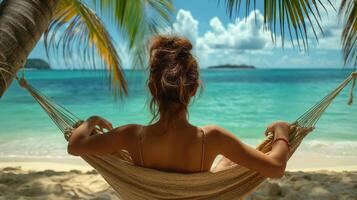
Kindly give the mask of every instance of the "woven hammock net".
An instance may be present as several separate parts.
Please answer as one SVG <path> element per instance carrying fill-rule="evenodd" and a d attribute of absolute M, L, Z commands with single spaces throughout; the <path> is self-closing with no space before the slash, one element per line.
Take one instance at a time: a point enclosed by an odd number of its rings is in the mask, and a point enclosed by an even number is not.
<path fill-rule="evenodd" d="M 218 199 L 223 200 L 240 199 L 254 190 L 257 186 L 267 179 L 259 173 L 248 169 L 231 162 L 228 166 L 222 167 L 218 170 L 214 168 L 208 172 L 203 172 L 186 174 L 167 172 L 136 166 L 131 160 L 128 151 L 120 151 L 116 153 L 105 155 L 90 155 L 82 156 L 83 159 L 99 172 L 108 183 L 117 193 L 120 199 Z M 315 125 L 329 105 L 348 84 L 352 81 L 350 92 L 349 104 L 352 104 L 352 93 L 357 77 L 357 72 L 354 72 L 343 81 L 339 86 L 306 112 L 293 123 L 296 127 L 289 135 L 290 139 L 291 149 L 289 157 L 290 158 L 308 133 L 314 129 Z M 18 79 L 21 86 L 27 90 L 41 106 L 62 132 L 67 140 L 70 138 L 72 129 L 78 127 L 83 121 L 68 110 L 55 102 L 30 85 L 23 79 Z M 272 150 L 273 134 L 269 133 L 267 137 L 257 146 L 258 150 L 266 153 Z M 225 159 L 223 156 L 220 161 Z"/>

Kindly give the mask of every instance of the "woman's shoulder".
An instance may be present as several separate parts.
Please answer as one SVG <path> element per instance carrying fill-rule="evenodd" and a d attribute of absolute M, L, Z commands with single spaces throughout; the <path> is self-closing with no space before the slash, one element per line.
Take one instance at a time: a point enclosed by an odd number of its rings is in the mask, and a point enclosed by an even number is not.
<path fill-rule="evenodd" d="M 127 124 L 116 127 L 112 130 L 114 134 L 115 133 L 119 133 L 125 137 L 125 138 L 130 139 L 136 139 L 140 137 L 142 130 L 142 128 L 145 126 L 138 124 Z"/>
<path fill-rule="evenodd" d="M 217 134 L 225 132 L 229 132 L 227 130 L 222 127 L 218 125 L 210 124 L 212 125 L 208 125 L 202 126 L 200 127 L 207 133 L 213 134 Z"/>
<path fill-rule="evenodd" d="M 144 126 L 143 125 L 137 124 L 124 124 L 126 125 L 122 125 L 117 127 L 113 129 L 116 133 L 118 131 L 123 132 L 121 131 L 130 132 L 135 132 L 135 131 L 140 129 Z"/>
<path fill-rule="evenodd" d="M 231 136 L 229 137 L 235 136 L 227 130 L 222 127 L 218 125 L 206 125 L 201 127 L 204 131 L 206 136 L 214 140 L 222 137 Z"/>
<path fill-rule="evenodd" d="M 218 125 L 208 125 L 201 127 L 204 129 L 205 133 L 205 138 L 206 150 L 207 154 L 212 156 L 212 158 L 216 158 L 215 157 L 223 152 L 228 149 L 228 150 L 232 148 L 231 147 L 239 145 L 239 141 L 234 134 L 222 127 Z"/>

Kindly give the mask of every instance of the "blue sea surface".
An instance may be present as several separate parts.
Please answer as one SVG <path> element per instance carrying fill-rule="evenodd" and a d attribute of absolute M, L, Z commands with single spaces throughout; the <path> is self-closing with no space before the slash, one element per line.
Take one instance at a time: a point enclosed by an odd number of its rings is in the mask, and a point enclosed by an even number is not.
<path fill-rule="evenodd" d="M 292 122 L 331 91 L 350 73 L 344 69 L 258 69 L 256 70 L 200 70 L 204 89 L 193 100 L 189 109 L 189 120 L 194 124 L 201 126 L 208 124 L 215 124 L 221 126 L 230 131 L 243 141 L 253 145 L 257 144 L 263 137 L 263 132 L 268 124 L 277 120 Z M 92 115 L 99 115 L 113 122 L 113 125 L 118 126 L 129 123 L 148 124 L 151 119 L 147 104 L 150 98 L 146 85 L 147 71 L 125 71 L 129 88 L 129 95 L 116 101 L 108 87 L 105 71 L 78 71 L 62 70 L 60 71 L 26 71 L 27 80 L 44 94 L 70 110 L 78 116 L 84 119 Z M 66 143 L 62 135 L 47 115 L 28 93 L 13 82 L 10 88 L 0 100 L 0 157 L 59 157 L 66 156 Z M 346 148 L 357 149 L 357 105 L 347 106 L 348 89 L 347 87 L 328 109 L 317 125 L 316 130 L 306 139 L 306 143 L 317 144 L 331 143 L 341 145 L 337 148 L 346 153 Z"/>

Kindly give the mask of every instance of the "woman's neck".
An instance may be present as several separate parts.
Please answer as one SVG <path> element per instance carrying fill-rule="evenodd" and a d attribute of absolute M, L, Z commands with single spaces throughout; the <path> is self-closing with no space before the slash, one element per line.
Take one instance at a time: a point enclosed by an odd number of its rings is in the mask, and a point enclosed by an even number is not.
<path fill-rule="evenodd" d="M 181 126 L 187 124 L 189 124 L 187 117 L 187 111 L 185 110 L 181 110 L 181 111 L 173 113 L 171 112 L 165 112 L 160 114 L 160 118 L 157 123 L 158 124 L 165 125 L 170 124 L 171 127 Z"/>

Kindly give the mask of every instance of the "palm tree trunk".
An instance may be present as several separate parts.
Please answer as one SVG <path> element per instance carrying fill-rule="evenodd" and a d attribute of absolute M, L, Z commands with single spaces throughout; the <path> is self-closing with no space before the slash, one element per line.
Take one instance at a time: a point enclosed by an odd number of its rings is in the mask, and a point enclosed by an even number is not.
<path fill-rule="evenodd" d="M 59 0 L 3 0 L 0 6 L 0 98 L 2 96 L 11 83 L 14 78 L 14 76 L 21 67 L 25 64 L 27 57 L 34 47 L 48 26 Z"/>

